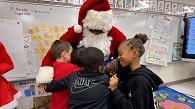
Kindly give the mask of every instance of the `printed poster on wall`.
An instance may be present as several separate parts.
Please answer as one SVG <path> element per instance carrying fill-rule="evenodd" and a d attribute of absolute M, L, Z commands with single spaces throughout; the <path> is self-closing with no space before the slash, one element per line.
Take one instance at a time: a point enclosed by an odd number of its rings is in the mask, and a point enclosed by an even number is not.
<path fill-rule="evenodd" d="M 28 68 L 27 67 L 27 63 L 25 59 L 24 40 L 23 33 L 22 22 L 17 20 L 4 19 L 0 19 L 1 23 L 0 21 L 0 40 L 4 45 L 14 64 L 14 69 L 13 69 L 5 74 L 4 76 L 7 78 L 14 77 L 26 77 L 26 73 Z"/>
<path fill-rule="evenodd" d="M 183 13 L 183 8 L 184 4 L 180 3 L 178 5 L 178 13 L 179 15 Z"/>
<path fill-rule="evenodd" d="M 178 8 L 178 3 L 172 3 L 171 10 L 173 15 L 174 13 L 174 15 L 177 14 Z"/>
<path fill-rule="evenodd" d="M 158 1 L 158 7 L 157 5 L 158 9 L 158 12 L 164 12 L 164 1 Z"/>
<path fill-rule="evenodd" d="M 170 34 L 168 34 L 162 31 L 157 29 L 153 29 L 152 32 L 149 44 L 149 46 L 146 53 L 146 61 L 147 63 L 151 63 L 153 64 L 167 66 L 167 57 L 169 45 L 170 38 Z"/>
<path fill-rule="evenodd" d="M 143 0 L 141 5 L 142 9 L 140 10 L 145 11 L 149 11 L 149 9 L 150 1 L 148 0 Z"/>
<path fill-rule="evenodd" d="M 127 9 L 131 10 L 133 7 L 133 0 L 125 0 L 125 9 Z"/>
<path fill-rule="evenodd" d="M 109 3 L 111 8 L 114 8 L 114 0 L 108 0 Z"/>
<path fill-rule="evenodd" d="M 142 0 L 134 0 L 134 10 L 140 10 L 141 8 L 140 9 L 141 5 Z"/>
<path fill-rule="evenodd" d="M 53 0 L 53 2 L 57 2 L 66 3 L 66 0 Z M 50 0 L 44 0 L 50 2 L 52 1 Z"/>
<path fill-rule="evenodd" d="M 159 30 L 162 30 L 163 32 L 170 33 L 169 31 L 171 30 L 169 30 L 170 26 L 170 18 L 166 16 L 159 16 L 157 23 L 156 22 L 156 27 L 155 28 Z"/>
<path fill-rule="evenodd" d="M 75 1 L 77 0 L 68 0 L 66 1 L 70 4 L 75 4 Z"/>
<path fill-rule="evenodd" d="M 183 15 L 185 15 L 185 13 L 188 13 L 189 7 L 189 5 L 188 4 L 184 4 L 184 10 Z"/>
<path fill-rule="evenodd" d="M 36 86 L 35 81 L 24 81 L 22 82 L 17 82 L 16 84 L 16 88 L 21 92 L 23 96 L 21 97 L 27 97 L 36 95 L 37 91 L 36 93 Z"/>
<path fill-rule="evenodd" d="M 182 57 L 182 43 L 173 43 L 173 47 L 172 56 L 172 60 L 175 61 L 180 61 Z"/>
<path fill-rule="evenodd" d="M 190 5 L 190 12 L 188 14 L 189 17 L 191 17 L 195 15 L 194 13 L 195 7 L 195 6 Z"/>
<path fill-rule="evenodd" d="M 171 2 L 165 1 L 165 13 L 170 14 L 171 14 Z"/>
<path fill-rule="evenodd" d="M 157 19 L 158 21 L 158 16 L 157 16 L 150 14 L 148 17 L 148 18 L 146 22 L 146 26 L 151 29 L 155 28 L 156 27 Z"/>
<path fill-rule="evenodd" d="M 75 0 L 75 4 L 74 2 L 75 5 L 80 5 L 80 3 L 81 5 L 80 0 Z"/>
<path fill-rule="evenodd" d="M 149 9 L 151 10 L 149 11 L 157 11 L 157 0 L 151 0 Z"/>
<path fill-rule="evenodd" d="M 82 5 L 86 0 L 80 0 L 80 4 Z"/>
<path fill-rule="evenodd" d="M 115 8 L 121 9 L 125 9 L 124 8 L 123 4 L 124 6 L 123 1 L 123 0 L 115 0 Z"/>

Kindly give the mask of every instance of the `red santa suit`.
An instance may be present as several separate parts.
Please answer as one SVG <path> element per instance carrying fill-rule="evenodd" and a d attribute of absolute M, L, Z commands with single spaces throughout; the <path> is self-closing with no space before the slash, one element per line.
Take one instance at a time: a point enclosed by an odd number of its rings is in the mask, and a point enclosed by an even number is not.
<path fill-rule="evenodd" d="M 78 47 L 84 46 L 85 47 L 96 47 L 100 49 L 104 54 L 106 58 L 104 59 L 108 59 L 112 57 L 113 57 L 114 53 L 118 48 L 120 43 L 125 40 L 126 40 L 126 36 L 114 26 L 112 26 L 112 22 L 113 16 L 112 11 L 108 2 L 108 0 L 87 0 L 81 7 L 79 12 L 78 23 L 77 25 L 70 27 L 66 33 L 61 36 L 60 40 L 63 40 L 68 42 L 72 44 L 78 44 Z M 48 51 L 42 62 L 42 66 L 52 66 L 54 61 L 50 53 L 50 51 Z M 89 29 L 96 30 L 100 30 L 104 32 L 99 35 L 95 36 L 94 34 L 89 32 Z"/>
<path fill-rule="evenodd" d="M 15 87 L 6 80 L 2 75 L 11 70 L 14 68 L 14 65 L 3 44 L 0 41 L 0 109 L 11 109 L 15 108 L 18 104 L 17 99 L 21 97 L 22 95 L 19 91 L 15 89 Z"/>

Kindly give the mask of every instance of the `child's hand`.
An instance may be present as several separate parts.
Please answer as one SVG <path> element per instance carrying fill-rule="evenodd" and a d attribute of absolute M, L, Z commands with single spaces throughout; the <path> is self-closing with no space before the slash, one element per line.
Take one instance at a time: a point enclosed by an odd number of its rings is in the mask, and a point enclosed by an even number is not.
<path fill-rule="evenodd" d="M 43 85 L 45 91 L 47 87 L 47 84 L 45 83 Z"/>
<path fill-rule="evenodd" d="M 112 76 L 116 74 L 114 71 L 110 71 L 109 74 L 110 75 Z"/>
<path fill-rule="evenodd" d="M 109 84 L 110 82 L 110 88 L 112 91 L 117 88 L 118 84 L 118 77 L 115 75 L 117 74 L 113 75 L 110 79 Z"/>

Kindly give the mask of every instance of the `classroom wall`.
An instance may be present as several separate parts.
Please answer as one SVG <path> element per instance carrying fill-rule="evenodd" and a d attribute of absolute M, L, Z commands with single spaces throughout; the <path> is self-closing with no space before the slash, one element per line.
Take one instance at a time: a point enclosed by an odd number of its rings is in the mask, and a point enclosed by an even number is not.
<path fill-rule="evenodd" d="M 165 83 L 171 82 L 184 79 L 195 77 L 195 63 L 191 62 L 172 62 L 167 64 L 169 65 L 167 66 L 160 66 L 156 65 L 148 66 L 148 68 L 155 72 L 158 75 L 162 78 Z M 19 104 L 18 109 L 26 109 L 30 107 L 29 101 L 30 102 L 32 102 L 32 97 L 27 97 L 19 100 Z M 193 0 L 170 0 L 173 2 L 187 3 L 190 4 L 195 5 L 195 1 Z M 178 41 L 182 41 L 179 39 L 178 37 Z M 182 33 L 183 32 L 179 33 L 182 34 Z"/>
<path fill-rule="evenodd" d="M 170 62 L 172 63 L 168 63 L 168 65 L 166 67 L 162 66 L 151 66 L 147 67 L 149 68 L 162 78 L 165 83 L 172 82 L 184 79 L 195 77 L 195 63 L 193 62 Z M 175 2 L 184 3 L 188 4 L 195 5 L 195 1 L 193 0 L 170 0 L 168 1 Z M 178 41 L 181 41 L 180 37 L 179 39 L 178 37 Z M 181 27 L 179 28 L 182 28 L 182 24 Z M 182 34 L 182 33 L 183 32 L 179 33 Z"/>

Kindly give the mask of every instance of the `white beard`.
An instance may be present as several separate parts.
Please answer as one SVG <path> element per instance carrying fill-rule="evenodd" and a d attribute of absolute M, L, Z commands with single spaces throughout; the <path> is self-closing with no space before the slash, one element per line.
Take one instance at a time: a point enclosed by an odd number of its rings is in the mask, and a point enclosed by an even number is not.
<path fill-rule="evenodd" d="M 108 32 L 102 33 L 98 35 L 96 35 L 93 33 L 92 33 L 87 29 L 88 30 L 84 30 L 83 33 L 83 40 L 81 40 L 78 46 L 79 47 L 83 46 L 86 47 L 95 47 L 100 49 L 104 54 L 104 58 L 106 61 L 109 57 L 110 53 L 110 48 L 112 37 L 109 37 L 107 36 Z"/>

